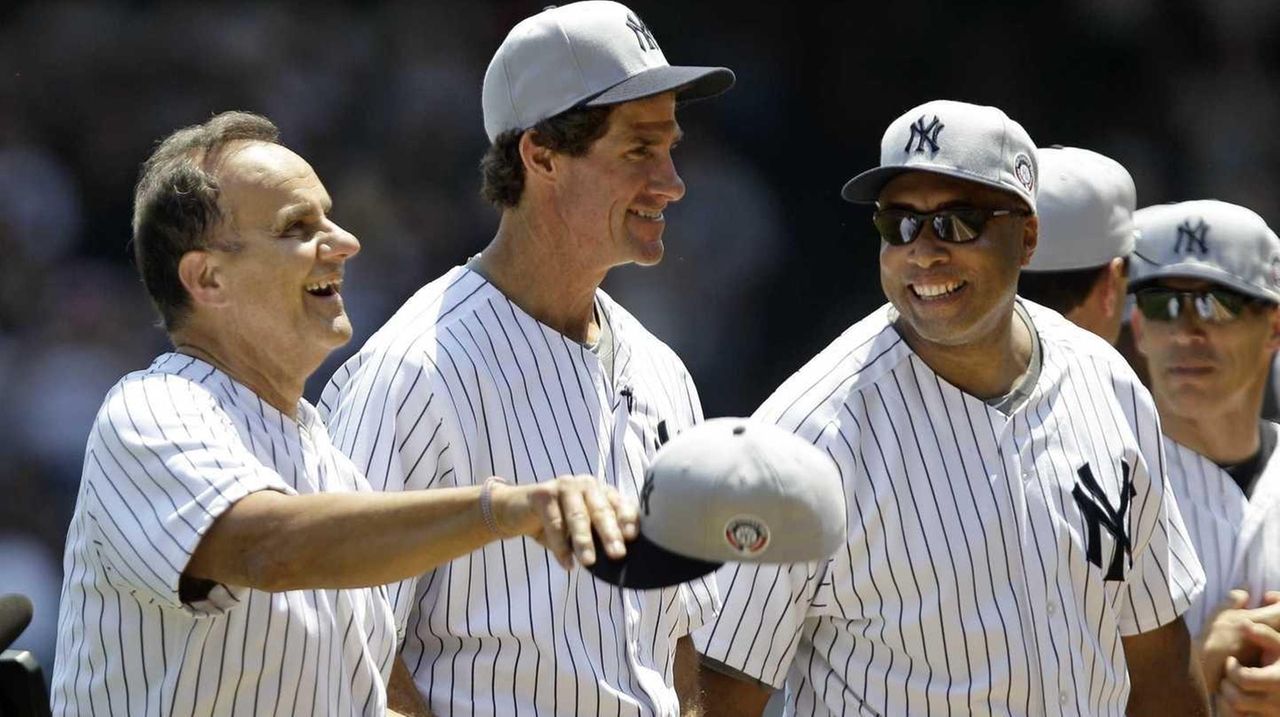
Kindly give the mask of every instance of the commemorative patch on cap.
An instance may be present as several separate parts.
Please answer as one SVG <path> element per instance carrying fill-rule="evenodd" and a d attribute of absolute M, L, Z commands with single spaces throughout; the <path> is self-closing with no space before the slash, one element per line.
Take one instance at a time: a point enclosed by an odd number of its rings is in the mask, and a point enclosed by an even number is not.
<path fill-rule="evenodd" d="M 1027 154 L 1019 153 L 1015 159 L 1015 169 L 1014 174 L 1018 181 L 1030 192 L 1034 192 L 1035 184 L 1035 171 L 1030 158 Z"/>
<path fill-rule="evenodd" d="M 768 526 L 758 517 L 746 515 L 741 515 L 731 518 L 725 525 L 725 538 L 731 549 L 743 557 L 752 558 L 758 557 L 767 550 L 770 538 L 770 532 Z"/>

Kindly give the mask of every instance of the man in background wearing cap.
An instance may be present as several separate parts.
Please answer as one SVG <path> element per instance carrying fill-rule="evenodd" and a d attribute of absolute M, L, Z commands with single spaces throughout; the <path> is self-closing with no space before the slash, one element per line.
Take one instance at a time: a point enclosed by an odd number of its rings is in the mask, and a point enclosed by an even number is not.
<path fill-rule="evenodd" d="M 1163 478 L 1158 423 L 1150 396 L 1111 347 L 1053 312 L 1015 298 L 1018 275 L 1037 246 L 1036 151 L 1027 132 L 996 108 L 936 100 L 911 110 L 891 124 L 882 140 L 881 165 L 846 184 L 845 199 L 876 204 L 882 286 L 891 303 L 849 329 L 766 400 L 756 416 L 785 427 L 831 454 L 841 471 L 849 516 L 848 546 L 827 563 L 728 566 L 717 573 L 725 605 L 718 619 L 697 633 L 710 714 L 758 715 L 770 691 L 786 685 L 788 714 L 980 714 L 1197 715 L 1209 708 L 1180 615 L 1201 590 L 1203 576 Z"/>
<path fill-rule="evenodd" d="M 1136 188 L 1130 175 L 1119 163 L 1100 154 L 1083 149 L 1066 147 L 1039 149 L 1040 183 L 1035 200 L 1039 219 L 1039 241 L 1031 261 L 1019 275 L 1018 295 L 1061 313 L 1076 324 L 1116 344 L 1125 311 L 1129 256 L 1134 247 L 1135 233 L 1132 216 L 1136 206 Z"/>
<path fill-rule="evenodd" d="M 1259 417 L 1270 363 L 1280 343 L 1280 242 L 1261 217 L 1244 207 L 1208 200 L 1147 207 L 1134 215 L 1140 232 L 1134 263 L 1136 310 L 1131 320 L 1138 349 L 1148 360 L 1152 390 L 1162 423 L 1169 478 L 1207 576 L 1205 593 L 1187 612 L 1188 627 L 1201 638 L 1201 663 L 1209 689 L 1217 693 L 1221 714 L 1280 714 L 1280 632 L 1280 595 L 1267 592 L 1280 589 L 1280 463 L 1275 454 L 1279 426 Z"/>
<path fill-rule="evenodd" d="M 479 484 L 494 498 L 519 485 L 566 473 L 593 476 L 631 498 L 639 496 L 646 468 L 660 444 L 701 419 L 700 403 L 688 372 L 673 352 L 598 288 L 610 268 L 625 264 L 655 265 L 663 256 L 664 209 L 685 195 L 670 152 L 682 135 L 674 114 L 677 102 L 720 94 L 734 82 L 727 68 L 670 67 L 649 28 L 631 10 L 615 2 L 589 1 L 546 10 L 516 25 L 491 60 L 483 85 L 484 123 L 491 145 L 482 161 L 483 195 L 503 211 L 496 236 L 480 254 L 421 289 L 334 377 L 321 398 L 337 443 L 366 473 L 373 486 L 387 490 Z M 524 540 L 500 542 L 390 590 L 399 625 L 406 628 L 402 655 L 434 713 L 663 715 L 697 714 L 697 657 L 686 634 L 714 615 L 719 603 L 712 576 L 647 592 L 616 588 L 581 570 L 560 570 L 539 546 Z M 599 492 L 563 517 L 578 524 L 605 505 Z M 578 547 L 589 565 L 598 557 L 589 542 Z"/>

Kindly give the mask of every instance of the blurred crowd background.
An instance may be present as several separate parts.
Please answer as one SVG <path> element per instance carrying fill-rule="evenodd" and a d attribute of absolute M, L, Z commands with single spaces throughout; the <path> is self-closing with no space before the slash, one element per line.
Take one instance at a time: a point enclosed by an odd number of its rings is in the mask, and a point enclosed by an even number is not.
<path fill-rule="evenodd" d="M 479 93 L 487 61 L 509 28 L 547 3 L 522 0 L 403 1 L 376 5 L 320 2 L 160 3 L 89 1 L 5 3 L 0 7 L 0 552 L 0 593 L 25 592 L 36 604 L 36 621 L 17 645 L 34 651 L 51 672 L 64 536 L 78 485 L 87 431 L 104 392 L 125 372 L 146 367 L 167 345 L 129 260 L 131 196 L 139 165 L 162 135 L 230 108 L 261 112 L 280 125 L 286 143 L 312 162 L 335 200 L 334 216 L 364 243 L 343 290 L 358 336 L 315 376 L 308 393 L 313 400 L 335 366 L 419 286 L 481 249 L 494 231 L 498 214 L 479 199 L 477 162 L 485 146 Z M 898 114 L 926 99 L 945 98 L 997 105 L 1024 124 L 1038 143 L 1090 147 L 1120 160 L 1136 178 L 1140 204 L 1210 197 L 1241 203 L 1280 222 L 1280 3 L 1275 0 L 922 0 L 917 2 L 741 3 L 632 0 L 672 63 L 729 65 L 739 78 L 730 94 L 680 111 L 687 138 L 675 156 L 689 193 L 668 215 L 666 261 L 654 269 L 616 269 L 604 286 L 684 358 L 698 384 L 708 416 L 749 414 L 776 385 L 835 335 L 882 302 L 869 210 L 839 201 L 843 181 L 877 162 L 882 128 Z"/>

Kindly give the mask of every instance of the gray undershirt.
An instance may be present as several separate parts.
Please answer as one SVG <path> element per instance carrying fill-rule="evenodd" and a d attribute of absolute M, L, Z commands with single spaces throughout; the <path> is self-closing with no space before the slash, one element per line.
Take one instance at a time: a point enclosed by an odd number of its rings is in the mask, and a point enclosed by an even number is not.
<path fill-rule="evenodd" d="M 1011 415 L 1027 400 L 1034 388 L 1041 372 L 1042 364 L 1041 347 L 1039 338 L 1032 321 L 1020 302 L 1014 302 L 1014 312 L 1027 328 L 1032 338 L 1032 352 L 1027 369 L 1024 373 L 1015 383 L 1009 392 L 1004 395 L 985 400 L 988 405 L 1007 415 Z"/>

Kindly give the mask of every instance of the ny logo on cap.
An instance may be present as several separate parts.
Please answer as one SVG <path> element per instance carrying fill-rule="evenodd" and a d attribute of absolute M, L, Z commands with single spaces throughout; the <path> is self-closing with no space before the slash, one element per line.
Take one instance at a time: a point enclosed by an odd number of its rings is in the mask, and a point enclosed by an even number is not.
<path fill-rule="evenodd" d="M 927 144 L 931 155 L 939 151 L 938 136 L 945 125 L 941 123 L 937 115 L 933 116 L 932 122 L 926 126 L 923 114 L 910 128 L 911 134 L 903 151 L 923 153 Z M 913 143 L 916 148 L 912 149 Z"/>
<path fill-rule="evenodd" d="M 646 25 L 635 14 L 628 14 L 626 25 L 634 33 L 642 51 L 657 50 L 658 45 L 652 33 Z"/>
<path fill-rule="evenodd" d="M 1206 239 L 1209 227 L 1201 217 L 1197 224 L 1193 226 L 1190 219 L 1185 220 L 1182 224 L 1177 227 L 1177 236 L 1174 249 L 1175 253 L 1190 253 L 1194 251 L 1202 255 L 1207 255 L 1208 251 Z"/>

